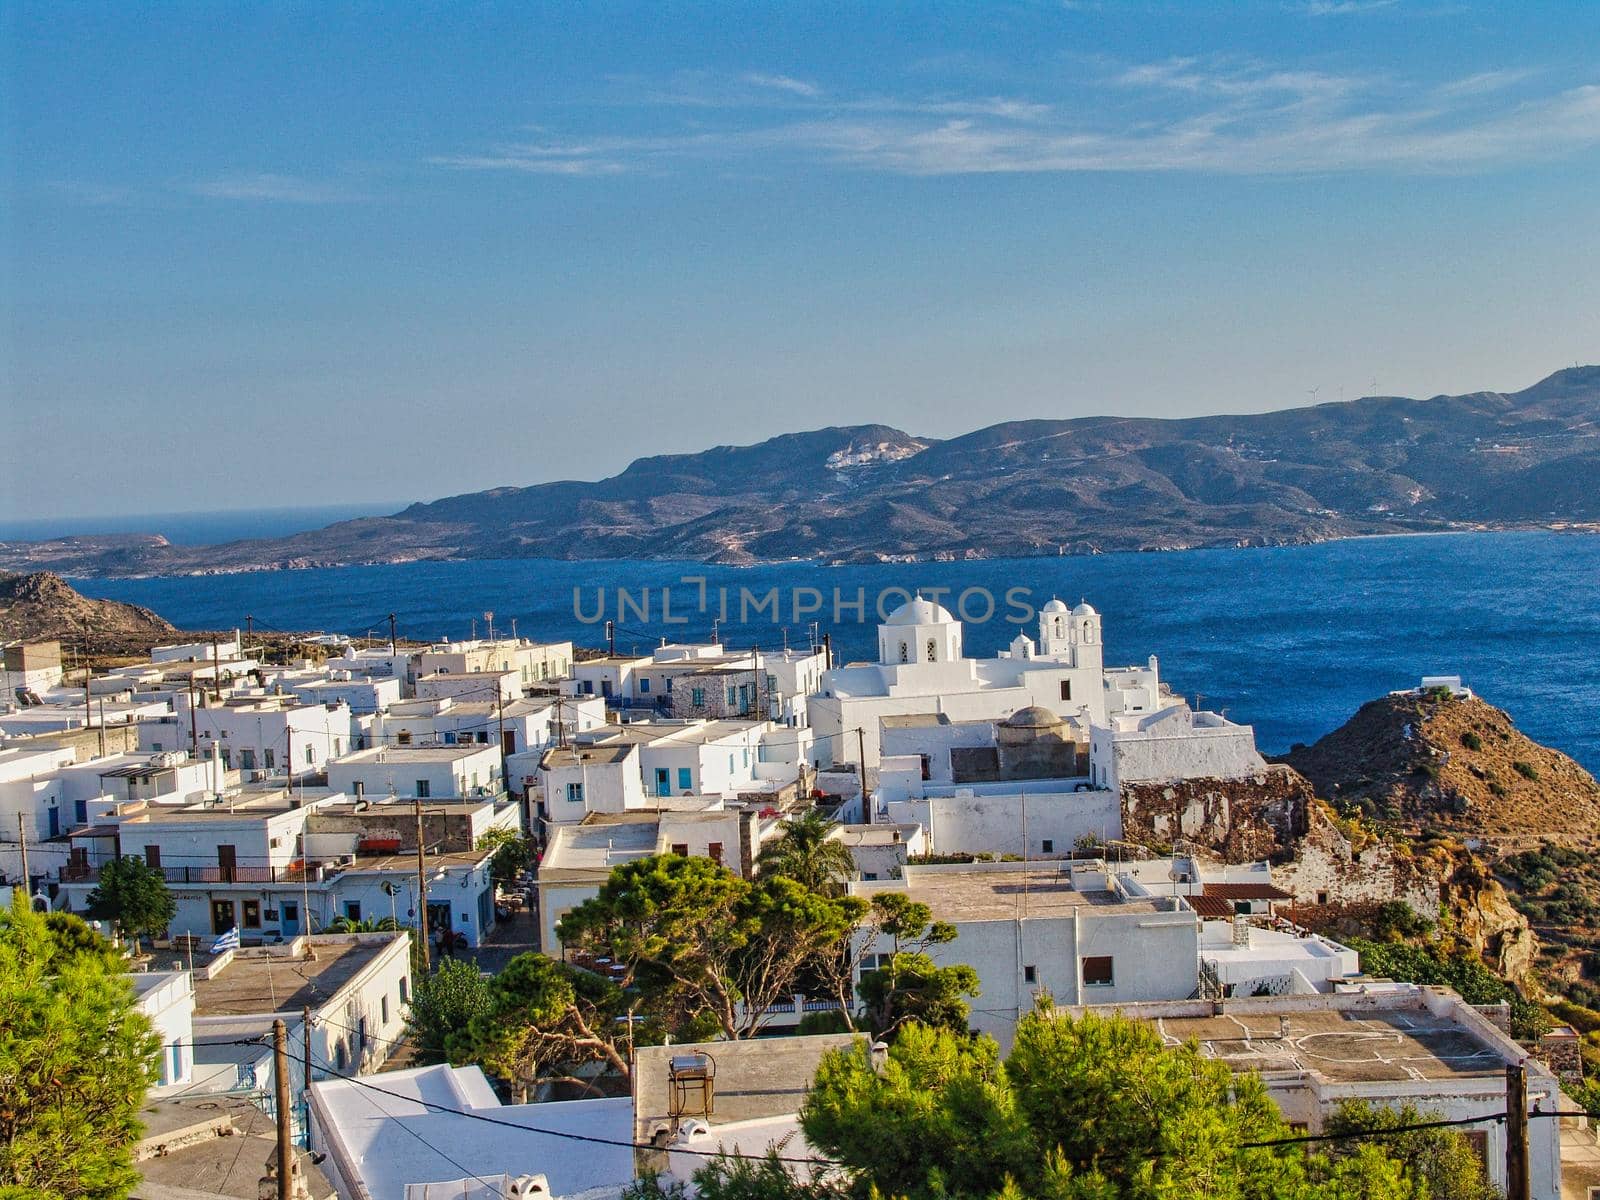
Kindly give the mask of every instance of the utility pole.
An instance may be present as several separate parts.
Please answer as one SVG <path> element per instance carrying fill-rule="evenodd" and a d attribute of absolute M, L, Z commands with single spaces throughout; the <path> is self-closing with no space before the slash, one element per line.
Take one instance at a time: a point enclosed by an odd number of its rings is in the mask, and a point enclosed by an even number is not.
<path fill-rule="evenodd" d="M 213 697 L 220 702 L 220 651 L 218 639 L 212 638 L 213 658 Z"/>
<path fill-rule="evenodd" d="M 277 1200 L 293 1200 L 292 1171 L 294 1155 L 291 1137 L 291 1119 L 286 1026 L 281 1018 L 273 1021 L 274 1069 L 277 1139 Z"/>
<path fill-rule="evenodd" d="M 615 637 L 615 621 L 608 619 L 605 623 L 605 633 L 608 645 L 608 656 L 614 658 L 616 654 Z"/>
<path fill-rule="evenodd" d="M 104 708 L 104 702 L 103 698 L 98 702 L 99 714 L 99 751 L 100 757 L 105 757 L 107 753 L 105 713 Z"/>
<path fill-rule="evenodd" d="M 863 822 L 869 824 L 873 823 L 873 815 L 868 795 L 867 782 L 867 766 L 865 758 L 864 741 L 864 726 L 858 726 L 856 730 L 858 741 L 858 754 L 863 810 Z"/>
<path fill-rule="evenodd" d="M 420 798 L 414 798 L 414 810 L 416 829 L 417 859 L 418 908 L 421 950 L 425 973 L 431 969 L 427 904 L 427 885 L 423 818 Z"/>
<path fill-rule="evenodd" d="M 21 859 L 21 869 L 23 889 L 31 907 L 31 878 L 29 872 L 27 838 L 24 814 L 19 812 L 17 817 Z"/>
<path fill-rule="evenodd" d="M 832 659 L 831 633 L 822 633 L 822 646 L 825 658 L 825 670 L 832 670 Z"/>
<path fill-rule="evenodd" d="M 191 671 L 189 678 L 188 690 L 190 706 L 191 726 L 191 749 L 194 758 L 198 759 L 197 705 L 197 700 L 193 674 Z"/>
<path fill-rule="evenodd" d="M 246 641 L 253 640 L 253 615 L 247 614 L 245 619 L 246 625 Z"/>
<path fill-rule="evenodd" d="M 1528 1120 L 1525 1063 L 1519 1062 L 1506 1068 L 1506 1138 L 1505 1157 L 1507 1184 L 1507 1200 L 1530 1200 L 1528 1141 Z"/>
<path fill-rule="evenodd" d="M 85 730 L 93 726 L 93 714 L 91 704 L 90 679 L 90 669 L 86 653 L 83 666 L 84 676 L 83 682 L 85 713 Z"/>
<path fill-rule="evenodd" d="M 496 692 L 498 698 L 497 709 L 498 731 L 502 772 L 502 786 L 509 792 L 508 773 L 508 751 L 506 747 L 504 716 L 505 699 L 503 693 L 497 685 Z"/>
<path fill-rule="evenodd" d="M 390 628 L 390 651 L 392 656 L 397 653 L 396 623 L 396 613 L 390 612 L 387 617 Z"/>
<path fill-rule="evenodd" d="M 302 1013 L 303 1043 L 303 1067 L 304 1087 L 308 1097 L 312 1079 L 311 1024 L 311 1007 L 305 1006 Z"/>

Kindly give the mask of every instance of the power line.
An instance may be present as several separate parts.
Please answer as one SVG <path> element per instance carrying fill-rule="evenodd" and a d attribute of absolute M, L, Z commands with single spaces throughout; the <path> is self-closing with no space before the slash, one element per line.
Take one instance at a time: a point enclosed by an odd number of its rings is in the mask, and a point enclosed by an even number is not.
<path fill-rule="evenodd" d="M 675 1146 L 664 1147 L 653 1144 L 529 1126 L 493 1117 L 481 1112 L 458 1109 L 376 1086 L 359 1077 L 346 1074 L 319 1063 L 328 1074 L 357 1086 L 441 1113 L 479 1121 L 512 1130 L 560 1139 L 636 1150 L 667 1151 L 705 1158 L 723 1157 L 767 1161 L 775 1157 L 777 1161 L 811 1166 L 822 1165 L 844 1167 L 848 1165 L 834 1160 L 813 1157 L 757 1155 L 723 1150 L 701 1150 Z"/>
<path fill-rule="evenodd" d="M 1300 1144 L 1388 1137 L 1421 1130 L 1458 1127 L 1486 1123 L 1502 1123 L 1507 1119 L 1504 1113 L 1476 1117 L 1415 1123 L 1380 1129 L 1356 1130 L 1342 1133 L 1311 1135 L 1301 1135 L 1268 1141 L 1240 1143 L 1235 1147 L 1239 1150 L 1267 1148 Z"/>

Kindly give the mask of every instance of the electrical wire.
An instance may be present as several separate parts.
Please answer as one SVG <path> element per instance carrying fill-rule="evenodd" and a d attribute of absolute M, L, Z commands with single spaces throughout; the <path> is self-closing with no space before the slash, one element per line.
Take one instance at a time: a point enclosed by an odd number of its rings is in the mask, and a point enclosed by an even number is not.
<path fill-rule="evenodd" d="M 587 1134 L 534 1127 L 490 1116 L 482 1112 L 458 1109 L 379 1087 L 363 1078 L 332 1069 L 325 1063 L 316 1063 L 329 1075 L 362 1088 L 414 1104 L 439 1113 L 466 1118 L 509 1129 L 564 1140 L 636 1150 L 666 1151 L 704 1158 L 724 1157 L 764 1161 L 774 1157 L 766 1154 L 757 1155 L 723 1150 L 703 1150 L 610 1138 Z M 842 1167 L 848 1164 L 822 1158 L 777 1155 L 776 1161 L 812 1166 L 821 1165 Z"/>

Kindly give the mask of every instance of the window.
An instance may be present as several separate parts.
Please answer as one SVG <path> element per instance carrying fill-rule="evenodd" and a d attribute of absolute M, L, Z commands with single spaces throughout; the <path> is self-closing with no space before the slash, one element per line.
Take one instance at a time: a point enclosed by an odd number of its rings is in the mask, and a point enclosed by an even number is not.
<path fill-rule="evenodd" d="M 305 760 L 308 765 L 314 765 L 315 760 L 314 755 L 314 751 L 312 745 L 308 742 L 305 748 Z"/>
<path fill-rule="evenodd" d="M 403 977 L 399 980 L 398 990 L 399 998 L 402 1004 L 408 1003 L 409 999 L 409 989 L 408 980 Z"/>
<path fill-rule="evenodd" d="M 899 642 L 899 662 L 906 663 L 909 661 L 908 656 L 908 650 L 907 643 L 903 642 Z"/>
<path fill-rule="evenodd" d="M 677 771 L 677 780 L 679 789 L 686 792 L 691 791 L 693 786 L 692 769 L 687 767 L 680 767 Z"/>
<path fill-rule="evenodd" d="M 687 857 L 689 849 L 687 843 L 675 843 L 671 845 L 671 852 L 677 856 Z"/>
<path fill-rule="evenodd" d="M 268 748 L 263 750 L 263 757 L 265 769 L 272 770 L 275 768 L 275 753 L 274 749 Z"/>
<path fill-rule="evenodd" d="M 159 845 L 146 845 L 144 848 L 144 855 L 147 866 L 154 868 L 160 868 L 161 864 L 161 851 Z"/>
<path fill-rule="evenodd" d="M 431 794 L 430 782 L 426 779 L 417 779 L 415 782 L 415 796 L 418 798 L 429 798 Z"/>
<path fill-rule="evenodd" d="M 1114 985 L 1113 956 L 1090 956 L 1082 959 L 1080 963 L 1083 987 L 1109 987 Z"/>
<path fill-rule="evenodd" d="M 152 742 L 151 747 L 152 751 L 156 752 L 160 752 L 165 748 L 161 742 Z"/>
<path fill-rule="evenodd" d="M 412 742 L 412 733 L 408 730 L 400 730 L 396 735 L 396 744 L 402 746 L 409 746 Z"/>
<path fill-rule="evenodd" d="M 1023 967 L 1024 982 L 1028 984 L 1032 984 L 1036 983 L 1036 966 L 1032 964 L 1028 964 Z"/>
<path fill-rule="evenodd" d="M 708 846 L 708 857 L 714 862 L 720 865 L 722 863 L 723 849 L 723 843 L 719 842 L 711 842 Z"/>
<path fill-rule="evenodd" d="M 337 737 L 333 739 L 332 750 L 332 756 L 337 757 L 342 756 L 342 738 Z"/>
<path fill-rule="evenodd" d="M 930 638 L 926 643 L 926 658 L 928 662 L 936 662 L 936 641 Z"/>
<path fill-rule="evenodd" d="M 387 994 L 383 994 L 380 998 L 381 1023 L 386 1026 L 389 1022 L 390 1018 L 390 1014 L 389 999 Z"/>
<path fill-rule="evenodd" d="M 878 878 L 878 873 L 874 872 L 863 872 L 862 877 L 864 881 L 876 881 Z"/>
<path fill-rule="evenodd" d="M 704 688 L 693 688 L 691 692 L 691 698 L 692 706 L 696 708 L 702 708 L 705 704 L 705 692 Z"/>
<path fill-rule="evenodd" d="M 1321 905 L 1326 905 L 1329 901 L 1329 893 L 1323 889 L 1316 892 L 1316 904 Z"/>
<path fill-rule="evenodd" d="M 345 917 L 353 922 L 357 922 L 361 920 L 361 903 L 358 901 L 345 901 L 343 907 Z"/>
<path fill-rule="evenodd" d="M 650 691 L 650 681 L 648 677 L 640 677 L 639 690 L 641 694 L 648 694 Z"/>
<path fill-rule="evenodd" d="M 241 768 L 245 770 L 253 770 L 255 767 L 255 754 L 253 749 L 249 748 L 242 748 L 240 754 Z"/>
<path fill-rule="evenodd" d="M 1049 854 L 1053 853 L 1053 839 L 1044 839 L 1042 842 L 1042 853 Z"/>
<path fill-rule="evenodd" d="M 246 928 L 261 928 L 261 912 L 259 900 L 244 900 L 242 904 L 242 925 Z"/>
<path fill-rule="evenodd" d="M 221 761 L 225 770 L 232 770 L 232 758 L 230 749 L 226 748 L 222 748 L 220 752 Z"/>
<path fill-rule="evenodd" d="M 335 1046 L 335 1061 L 337 1070 L 344 1071 L 347 1065 L 347 1059 L 346 1048 L 342 1040 Z"/>
<path fill-rule="evenodd" d="M 729 685 L 726 690 L 726 703 L 731 708 L 737 707 L 738 702 L 738 694 L 736 685 Z"/>
<path fill-rule="evenodd" d="M 1060 699 L 1064 701 L 1071 700 L 1071 683 L 1070 679 L 1064 679 L 1060 681 Z"/>
<path fill-rule="evenodd" d="M 566 798 L 569 803 L 582 803 L 584 798 L 584 785 L 580 782 L 571 782 L 566 785 Z"/>

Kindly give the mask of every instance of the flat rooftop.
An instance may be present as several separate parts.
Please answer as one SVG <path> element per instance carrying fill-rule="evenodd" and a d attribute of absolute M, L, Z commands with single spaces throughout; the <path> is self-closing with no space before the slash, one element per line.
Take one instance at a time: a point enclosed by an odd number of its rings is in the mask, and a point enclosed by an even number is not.
<path fill-rule="evenodd" d="M 315 958 L 285 954 L 238 954 L 211 980 L 197 973 L 194 982 L 197 1016 L 242 1015 L 288 1011 L 298 1014 L 302 1008 L 319 1006 L 387 950 L 395 939 L 405 940 L 408 935 L 403 931 L 377 940 L 307 939 L 305 944 L 313 949 Z"/>
<path fill-rule="evenodd" d="M 1389 1010 L 1288 1012 L 1282 1013 L 1229 1013 L 1207 1017 L 1157 1018 L 1153 1023 L 1167 1044 L 1175 1046 L 1196 1038 L 1203 1053 L 1236 1071 L 1283 1072 L 1313 1072 L 1333 1082 L 1399 1082 L 1502 1075 L 1506 1064 L 1501 1053 L 1449 1018 L 1436 1015 L 1419 1006 Z"/>
<path fill-rule="evenodd" d="M 804 1101 L 825 1052 L 850 1045 L 863 1035 L 848 1033 L 644 1047 L 636 1048 L 633 1085 L 636 1140 L 647 1141 L 658 1126 L 669 1120 L 671 1093 L 670 1071 L 672 1059 L 703 1053 L 715 1061 L 714 1110 L 707 1119 L 710 1126 L 794 1114 Z"/>
<path fill-rule="evenodd" d="M 454 761 L 492 752 L 498 754 L 499 746 L 485 743 L 468 745 L 408 746 L 386 746 L 354 752 L 333 760 L 333 765 L 397 764 Z"/>
<path fill-rule="evenodd" d="M 1155 898 L 1125 898 L 1106 890 L 1081 891 L 1073 885 L 1072 876 L 1053 864 L 1010 870 L 930 870 L 911 867 L 906 872 L 906 893 L 912 901 L 928 904 L 935 918 L 950 921 L 973 921 L 1066 916 L 1087 908 L 1112 908 L 1129 913 L 1170 911 L 1170 902 Z M 864 894 L 886 889 L 866 882 L 853 887 Z"/>

